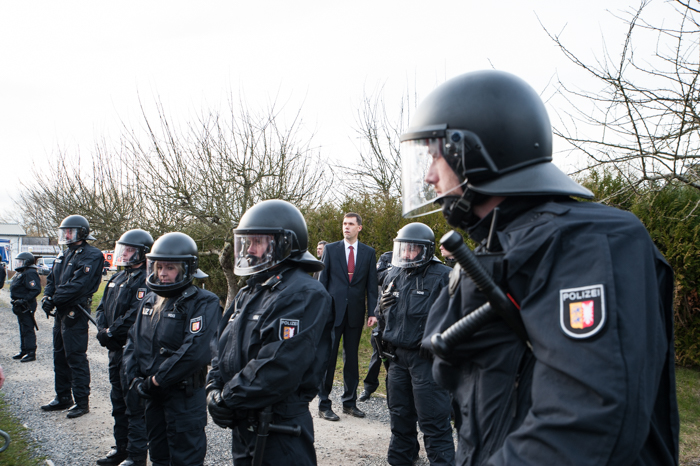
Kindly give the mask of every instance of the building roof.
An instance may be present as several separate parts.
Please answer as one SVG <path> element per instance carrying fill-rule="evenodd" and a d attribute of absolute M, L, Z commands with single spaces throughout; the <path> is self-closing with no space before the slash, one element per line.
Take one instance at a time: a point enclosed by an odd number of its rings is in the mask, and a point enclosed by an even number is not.
<path fill-rule="evenodd" d="M 26 232 L 19 224 L 15 223 L 0 223 L 0 236 L 26 236 Z"/>

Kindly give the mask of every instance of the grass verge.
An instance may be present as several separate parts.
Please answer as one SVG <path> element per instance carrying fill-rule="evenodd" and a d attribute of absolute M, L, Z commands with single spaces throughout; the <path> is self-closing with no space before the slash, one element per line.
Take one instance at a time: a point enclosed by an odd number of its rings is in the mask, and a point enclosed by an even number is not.
<path fill-rule="evenodd" d="M 19 420 L 11 414 L 9 407 L 2 393 L 0 393 L 0 428 L 11 436 L 11 440 L 8 449 L 0 454 L 0 465 L 5 466 L 37 466 L 45 464 L 45 457 L 36 455 L 37 446 L 31 439 L 28 429 L 24 428 Z"/>
<path fill-rule="evenodd" d="M 691 464 L 690 461 L 697 465 L 696 460 L 700 459 L 700 371 L 697 369 L 692 369 L 676 367 L 676 375 L 677 395 L 678 399 L 680 422 L 680 460 L 681 464 Z"/>

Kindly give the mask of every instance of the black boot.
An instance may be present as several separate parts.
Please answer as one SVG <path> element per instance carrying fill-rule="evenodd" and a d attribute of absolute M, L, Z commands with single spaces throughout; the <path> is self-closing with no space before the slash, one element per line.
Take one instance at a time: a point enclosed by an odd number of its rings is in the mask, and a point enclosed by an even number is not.
<path fill-rule="evenodd" d="M 70 407 L 73 403 L 72 397 L 57 397 L 49 403 L 45 405 L 41 406 L 41 409 L 45 411 L 52 411 L 63 410 Z"/>
<path fill-rule="evenodd" d="M 36 360 L 36 356 L 35 351 L 28 351 L 25 356 L 21 358 L 20 362 L 24 363 L 25 362 L 35 361 Z"/>
<path fill-rule="evenodd" d="M 21 359 L 27 354 L 27 351 L 21 350 L 20 352 L 15 355 L 12 356 L 12 359 L 16 360 L 20 360 Z"/>
<path fill-rule="evenodd" d="M 81 401 L 76 400 L 76 403 L 68 409 L 67 415 L 66 417 L 70 419 L 76 418 L 88 413 L 89 411 L 89 405 L 87 400 L 79 400 Z"/>
<path fill-rule="evenodd" d="M 126 460 L 119 464 L 119 466 L 147 466 L 147 463 L 146 456 L 140 457 L 133 457 L 129 456 Z"/>
<path fill-rule="evenodd" d="M 117 447 L 115 446 L 105 457 L 97 460 L 96 463 L 99 465 L 118 465 L 128 457 L 128 453 L 126 452 L 125 447 Z"/>

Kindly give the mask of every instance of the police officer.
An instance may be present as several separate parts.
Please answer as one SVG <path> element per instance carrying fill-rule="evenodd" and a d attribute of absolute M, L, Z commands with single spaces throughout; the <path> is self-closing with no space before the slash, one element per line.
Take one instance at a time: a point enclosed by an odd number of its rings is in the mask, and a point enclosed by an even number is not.
<path fill-rule="evenodd" d="M 6 272 L 5 263 L 0 261 L 0 288 L 1 290 L 4 286 L 5 281 L 6 277 Z"/>
<path fill-rule="evenodd" d="M 149 233 L 139 228 L 124 233 L 116 243 L 114 255 L 115 265 L 125 268 L 111 277 L 105 288 L 102 300 L 96 311 L 96 318 L 98 331 L 97 338 L 102 346 L 109 350 L 109 379 L 112 386 L 110 396 L 113 408 L 115 447 L 103 458 L 96 461 L 100 465 L 146 466 L 147 444 L 143 405 L 135 391 L 129 391 L 123 366 L 123 347 L 126 343 L 128 332 L 136 319 L 137 311 L 147 292 L 146 283 L 146 256 L 153 244 L 153 239 Z"/>
<path fill-rule="evenodd" d="M 10 286 L 10 292 L 12 309 L 18 320 L 20 333 L 20 352 L 11 358 L 22 362 L 36 361 L 36 336 L 35 332 L 36 324 L 34 314 L 37 307 L 36 297 L 41 293 L 41 285 L 33 253 L 23 252 L 14 257 L 14 269 L 17 273 L 14 276 Z"/>
<path fill-rule="evenodd" d="M 55 316 L 53 336 L 55 383 L 56 398 L 40 408 L 46 411 L 62 410 L 69 407 L 67 418 L 76 418 L 89 412 L 90 372 L 86 353 L 88 345 L 88 315 L 92 296 L 100 285 L 103 256 L 101 251 L 86 242 L 95 238 L 90 235 L 90 227 L 86 218 L 79 215 L 71 215 L 63 220 L 58 229 L 59 244 L 68 245 L 66 249 L 57 257 L 47 279 L 42 306 L 48 317 Z"/>
<path fill-rule="evenodd" d="M 573 181 L 552 164 L 552 132 L 547 112 L 537 93 L 521 79 L 501 71 L 481 71 L 458 76 L 434 90 L 417 109 L 408 132 L 402 136 L 404 216 L 433 210 L 431 204 L 436 201 L 451 225 L 464 229 L 479 245 L 477 258 L 514 305 L 500 307 L 504 313 L 482 325 L 469 337 L 434 361 L 433 372 L 439 384 L 450 390 L 463 415 L 456 462 L 462 465 L 563 464 L 591 465 L 644 464 L 678 464 L 678 410 L 675 396 L 672 295 L 673 273 L 639 220 L 629 213 L 595 203 L 576 201 L 570 197 L 592 198 L 592 193 Z M 486 302 L 485 296 L 460 267 L 455 267 L 449 288 L 444 290 L 430 312 L 422 345 L 431 345 L 431 338 Z"/>
<path fill-rule="evenodd" d="M 367 375 L 363 381 L 364 388 L 358 399 L 359 402 L 364 402 L 370 399 L 371 395 L 376 391 L 379 386 L 379 374 L 382 363 L 376 343 L 375 338 L 370 339 L 373 350 L 370 360 Z M 392 257 L 393 251 L 387 251 L 381 255 L 376 265 L 377 271 L 377 276 L 379 288 L 379 295 L 381 295 L 384 278 L 392 266 Z M 388 361 L 384 361 L 385 366 L 388 370 Z"/>
<path fill-rule="evenodd" d="M 383 340 L 391 349 L 396 358 L 390 364 L 387 377 L 387 402 L 391 418 L 392 435 L 388 453 L 388 462 L 392 465 L 410 465 L 417 454 L 417 441 L 416 420 L 424 436 L 425 448 L 431 465 L 453 465 L 455 460 L 455 452 L 450 422 L 450 400 L 448 391 L 437 385 L 431 373 L 433 364 L 421 348 L 421 342 L 429 309 L 448 282 L 450 270 L 435 257 L 435 240 L 433 231 L 423 223 L 411 223 L 400 229 L 395 240 L 391 267 L 384 278 L 384 291 L 377 308 L 383 328 Z"/>
<path fill-rule="evenodd" d="M 196 243 L 187 235 L 176 231 L 161 236 L 153 245 L 151 252 L 147 254 L 147 287 L 150 291 L 140 303 L 135 322 L 130 331 L 124 353 L 125 376 L 131 389 L 145 400 L 145 414 L 151 463 L 155 466 L 202 466 L 206 453 L 206 437 L 204 428 L 207 423 L 205 381 L 207 366 L 211 359 L 210 344 L 222 314 L 218 296 L 192 284 L 194 278 L 207 278 L 206 274 L 198 268 L 198 253 Z"/>
<path fill-rule="evenodd" d="M 268 200 L 258 204 L 244 213 L 235 231 L 235 273 L 240 276 L 249 276 L 246 287 L 241 289 L 222 320 L 218 330 L 218 340 L 208 379 L 208 409 L 216 424 L 233 429 L 232 442 L 233 462 L 237 465 L 250 465 L 253 459 L 267 465 L 287 464 L 316 465 L 313 423 L 308 404 L 317 395 L 331 349 L 333 320 L 332 299 L 323 286 L 307 273 L 323 270 L 323 264 L 307 252 L 308 236 L 306 222 L 297 208 L 283 200 Z M 266 408 L 271 411 L 271 424 L 288 427 L 297 425 L 301 430 L 300 437 L 270 430 L 264 451 L 254 450 L 257 436 L 266 433 L 259 413 Z"/>

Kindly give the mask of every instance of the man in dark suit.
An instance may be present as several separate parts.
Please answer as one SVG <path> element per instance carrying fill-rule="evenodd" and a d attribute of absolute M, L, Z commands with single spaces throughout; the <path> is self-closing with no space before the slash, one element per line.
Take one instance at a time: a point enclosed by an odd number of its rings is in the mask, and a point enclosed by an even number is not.
<path fill-rule="evenodd" d="M 318 242 L 317 247 L 317 256 L 320 260 L 322 258 L 323 252 L 327 243 L 327 241 L 322 240 Z M 313 273 L 313 278 L 317 280 L 319 279 L 321 272 L 319 271 Z"/>
<path fill-rule="evenodd" d="M 343 220 L 343 232 L 344 240 L 327 244 L 322 257 L 325 267 L 319 279 L 333 298 L 335 311 L 334 334 L 334 341 L 325 378 L 320 388 L 319 397 L 319 417 L 336 422 L 339 418 L 331 409 L 331 400 L 327 397 L 331 393 L 341 335 L 343 340 L 344 362 L 343 376 L 344 380 L 344 392 L 341 398 L 344 413 L 363 418 L 365 414 L 356 407 L 357 395 L 356 391 L 359 383 L 358 350 L 367 309 L 368 313 L 367 325 L 372 326 L 377 322 L 373 312 L 376 306 L 378 286 L 376 268 L 376 255 L 374 249 L 358 241 L 358 236 L 362 228 L 362 219 L 358 213 L 346 213 Z"/>

